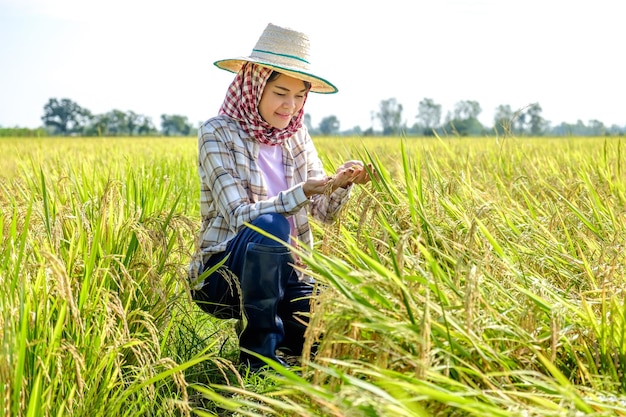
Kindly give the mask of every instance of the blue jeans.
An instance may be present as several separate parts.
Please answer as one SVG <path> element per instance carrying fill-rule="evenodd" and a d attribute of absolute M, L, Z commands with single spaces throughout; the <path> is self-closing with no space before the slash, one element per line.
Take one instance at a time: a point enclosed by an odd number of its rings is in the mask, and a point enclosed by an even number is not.
<path fill-rule="evenodd" d="M 283 244 L 263 235 L 248 227 L 244 227 L 239 232 L 228 244 L 225 252 L 212 255 L 203 267 L 206 271 L 220 262 L 228 255 L 228 258 L 220 268 L 206 278 L 201 289 L 193 291 L 193 297 L 198 306 L 208 313 L 220 319 L 241 319 L 241 295 L 239 290 L 248 243 L 256 243 L 270 246 L 283 247 Z M 304 334 L 306 327 L 300 321 L 308 321 L 308 314 L 310 310 L 310 298 L 314 289 L 311 284 L 300 281 L 297 274 L 291 265 L 281 265 L 281 268 L 289 268 L 290 273 L 286 286 L 283 290 L 284 297 L 278 301 L 278 313 L 285 326 L 285 336 L 283 344 L 293 351 L 301 350 Z M 289 242 L 290 232 L 290 226 L 285 216 L 275 213 L 262 215 L 250 223 L 259 229 L 285 242 Z M 293 263 L 293 257 L 280 257 L 281 261 L 289 264 Z M 304 316 L 297 313 L 306 313 Z"/>

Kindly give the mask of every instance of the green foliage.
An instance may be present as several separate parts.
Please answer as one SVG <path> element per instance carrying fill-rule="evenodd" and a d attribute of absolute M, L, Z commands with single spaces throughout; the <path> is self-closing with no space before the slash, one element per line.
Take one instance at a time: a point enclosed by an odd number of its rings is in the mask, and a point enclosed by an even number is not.
<path fill-rule="evenodd" d="M 150 118 L 142 115 L 137 114 L 131 111 L 125 112 L 115 109 L 104 114 L 93 116 L 88 127 L 83 130 L 83 133 L 88 136 L 144 136 L 157 134 L 157 130 L 154 126 Z"/>
<path fill-rule="evenodd" d="M 184 372 L 201 363 L 220 363 L 207 344 L 187 350 L 185 360 L 178 364 L 166 352 L 183 349 L 171 340 L 172 329 L 196 315 L 185 297 L 185 268 L 193 242 L 197 223 L 181 213 L 191 209 L 188 185 L 196 183 L 193 169 L 181 170 L 181 161 L 176 153 L 165 152 L 159 157 L 141 164 L 127 158 L 121 150 L 128 150 L 128 141 L 100 141 L 102 153 L 94 154 L 89 142 L 47 139 L 47 161 L 34 154 L 24 160 L 17 182 L 3 177 L 0 218 L 1 242 L 0 267 L 4 295 L 0 296 L 2 332 L 0 397 L 4 399 L 5 415 L 73 415 L 190 415 Z M 134 142 L 136 155 L 149 154 L 156 141 L 152 140 L 142 143 Z M 17 144 L 31 149 L 35 142 Z M 176 150 L 176 144 L 169 144 L 168 149 Z"/>
<path fill-rule="evenodd" d="M 424 136 L 433 136 L 435 131 L 440 125 L 442 111 L 442 107 L 440 104 L 436 104 L 432 98 L 425 98 L 420 101 L 416 118 L 420 124 L 419 125 Z"/>
<path fill-rule="evenodd" d="M 44 107 L 44 115 L 41 117 L 45 127 L 51 129 L 54 134 L 63 135 L 78 134 L 87 126 L 91 117 L 91 113 L 86 109 L 69 99 L 65 98 L 59 100 L 51 97 Z"/>
<path fill-rule="evenodd" d="M 9 137 L 13 138 L 22 137 L 30 137 L 28 138 L 37 137 L 43 137 L 49 135 L 45 129 L 41 128 L 32 129 L 28 128 L 22 128 L 18 127 L 10 128 L 4 128 L 0 127 L 0 137 Z"/>
<path fill-rule="evenodd" d="M 332 115 L 324 118 L 320 121 L 319 128 L 320 134 L 327 136 L 338 133 L 339 132 L 340 124 L 336 116 Z"/>
<path fill-rule="evenodd" d="M 170 115 L 162 114 L 161 117 L 161 127 L 163 135 L 168 136 L 188 136 L 195 132 L 193 126 L 189 122 L 186 116 L 176 115 Z"/>
<path fill-rule="evenodd" d="M 195 139 L 67 139 L 0 140 L 0 332 L 0 393 L 5 415 L 144 416 L 198 415 L 365 416 L 503 416 L 626 415 L 626 338 L 625 267 L 626 187 L 623 176 L 624 154 L 622 140 L 464 139 L 324 138 L 316 142 L 329 171 L 346 159 L 360 158 L 372 164 L 378 180 L 352 191 L 354 195 L 335 225 L 314 224 L 318 245 L 313 253 L 301 253 L 321 290 L 313 311 L 306 349 L 318 342 L 317 354 L 291 370 L 277 366 L 267 375 L 248 374 L 237 366 L 237 339 L 232 322 L 216 320 L 198 310 L 190 299 L 185 275 L 199 224 Z"/>
<path fill-rule="evenodd" d="M 382 100 L 379 106 L 380 108 L 376 115 L 380 122 L 382 127 L 382 132 L 383 136 L 398 135 L 403 127 L 402 116 L 403 107 L 394 97 L 386 100 Z"/>
<path fill-rule="evenodd" d="M 31 132 L 27 129 L 0 129 L 0 136 L 13 132 L 12 136 L 18 136 L 41 137 L 40 131 L 48 132 L 52 135 L 63 136 L 101 136 L 105 137 L 146 136 L 153 136 L 159 133 L 151 118 L 131 111 L 125 111 L 114 109 L 103 114 L 93 114 L 68 98 L 62 99 L 51 98 L 44 107 L 44 114 L 42 118 L 45 130 L 38 129 Z M 195 127 L 190 124 L 185 116 L 162 114 L 161 119 L 162 134 L 166 136 L 190 136 L 195 134 Z"/>

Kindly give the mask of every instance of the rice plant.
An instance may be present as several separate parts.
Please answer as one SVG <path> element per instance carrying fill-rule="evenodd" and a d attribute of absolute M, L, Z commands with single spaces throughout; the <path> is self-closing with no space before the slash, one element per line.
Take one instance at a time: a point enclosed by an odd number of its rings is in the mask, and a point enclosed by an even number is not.
<path fill-rule="evenodd" d="M 5 415 L 143 416 L 147 415 L 334 416 L 626 416 L 625 186 L 623 144 L 620 138 L 533 139 L 506 138 L 502 139 L 395 138 L 319 138 L 316 144 L 329 170 L 346 159 L 359 158 L 373 165 L 379 177 L 366 187 L 357 188 L 336 225 L 314 225 L 318 243 L 313 253 L 300 253 L 321 289 L 313 308 L 305 351 L 317 344 L 315 355 L 305 355 L 300 366 L 259 375 L 248 373 L 237 365 L 238 349 L 233 322 L 216 320 L 199 311 L 190 300 L 185 274 L 199 224 L 195 139 L 0 139 L 0 331 L 0 396 Z"/>

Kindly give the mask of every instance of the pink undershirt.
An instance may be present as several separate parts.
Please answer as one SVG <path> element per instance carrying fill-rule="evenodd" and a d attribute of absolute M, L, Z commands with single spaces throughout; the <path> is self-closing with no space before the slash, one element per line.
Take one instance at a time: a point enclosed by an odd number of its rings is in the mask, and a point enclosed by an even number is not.
<path fill-rule="evenodd" d="M 264 178 L 267 187 L 268 197 L 274 197 L 280 192 L 286 190 L 288 187 L 284 171 L 282 148 L 281 146 L 272 146 L 264 144 L 259 144 L 259 153 L 257 162 Z M 292 216 L 287 216 L 291 229 L 291 234 L 294 235 L 295 226 L 294 225 Z"/>

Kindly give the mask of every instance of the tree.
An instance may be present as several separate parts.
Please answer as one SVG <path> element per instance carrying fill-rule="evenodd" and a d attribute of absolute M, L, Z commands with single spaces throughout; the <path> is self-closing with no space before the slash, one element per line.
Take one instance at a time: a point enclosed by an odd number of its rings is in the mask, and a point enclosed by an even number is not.
<path fill-rule="evenodd" d="M 541 136 L 549 127 L 549 122 L 544 119 L 541 115 L 542 109 L 539 103 L 533 103 L 514 112 L 513 116 L 512 116 L 510 125 L 513 133 L 518 135 L 525 134 L 529 134 L 533 136 Z"/>
<path fill-rule="evenodd" d="M 105 114 L 105 117 L 108 122 L 108 125 L 106 131 L 106 136 L 126 136 L 131 134 L 128 128 L 128 122 L 126 113 L 120 110 L 114 109 Z"/>
<path fill-rule="evenodd" d="M 91 120 L 92 116 L 89 110 L 83 108 L 71 100 L 66 98 L 59 100 L 52 97 L 44 107 L 44 114 L 41 119 L 46 127 L 52 128 L 54 134 L 67 135 L 75 133 L 81 133 Z"/>
<path fill-rule="evenodd" d="M 108 128 L 109 122 L 106 114 L 99 114 L 92 117 L 90 124 L 86 130 L 85 128 L 85 134 L 89 136 L 106 136 L 108 133 Z"/>
<path fill-rule="evenodd" d="M 306 126 L 308 131 L 311 132 L 313 131 L 312 123 L 311 119 L 311 115 L 307 113 L 305 113 L 303 117 L 303 124 Z"/>
<path fill-rule="evenodd" d="M 168 136 L 188 136 L 193 129 L 186 116 L 176 115 L 171 115 L 161 114 L 161 130 L 163 135 Z"/>
<path fill-rule="evenodd" d="M 128 111 L 125 116 L 125 129 L 129 135 L 137 135 L 139 127 L 141 125 L 143 116 L 139 115 L 132 111 Z"/>
<path fill-rule="evenodd" d="M 494 129 L 498 135 L 504 135 L 512 133 L 512 126 L 514 115 L 510 105 L 500 105 L 495 109 L 494 120 Z"/>
<path fill-rule="evenodd" d="M 613 124 L 606 130 L 606 134 L 611 135 L 621 135 L 626 134 L 626 126 L 621 127 L 621 126 L 614 124 Z"/>
<path fill-rule="evenodd" d="M 452 115 L 448 114 L 447 127 L 460 136 L 466 136 L 482 134 L 484 129 L 478 118 L 478 116 L 482 110 L 478 102 L 469 100 L 457 102 Z"/>
<path fill-rule="evenodd" d="M 132 111 L 125 112 L 115 109 L 104 114 L 94 116 L 88 129 L 87 133 L 91 135 L 104 136 L 117 136 L 152 135 L 156 134 L 157 130 L 154 126 L 150 118 L 146 116 L 138 114 Z"/>
<path fill-rule="evenodd" d="M 480 104 L 476 101 L 469 100 L 465 100 L 456 103 L 454 110 L 454 119 L 458 120 L 477 119 L 479 115 L 482 111 Z"/>
<path fill-rule="evenodd" d="M 421 126 L 423 134 L 427 136 L 433 136 L 435 128 L 439 127 L 442 113 L 442 106 L 435 103 L 431 98 L 424 98 L 419 103 L 417 119 Z"/>
<path fill-rule="evenodd" d="M 383 135 L 387 136 L 399 134 L 402 128 L 402 115 L 403 107 L 395 98 L 380 101 L 380 110 L 376 115 L 380 121 L 383 129 Z"/>
<path fill-rule="evenodd" d="M 319 125 L 319 130 L 322 135 L 329 136 L 339 131 L 340 127 L 340 123 L 336 116 L 332 115 L 326 117 L 322 119 Z"/>
<path fill-rule="evenodd" d="M 593 120 L 589 120 L 588 125 L 589 131 L 588 135 L 593 136 L 604 136 L 607 132 L 607 130 L 603 122 L 600 121 L 595 119 L 591 119 Z"/>
<path fill-rule="evenodd" d="M 146 136 L 155 134 L 158 132 L 152 121 L 150 117 L 139 115 L 136 126 L 138 135 Z"/>
<path fill-rule="evenodd" d="M 526 112 L 527 117 L 528 121 L 529 133 L 533 136 L 539 136 L 543 134 L 545 126 L 547 128 L 547 123 L 541 115 L 542 109 L 539 103 L 533 103 L 527 107 Z"/>

